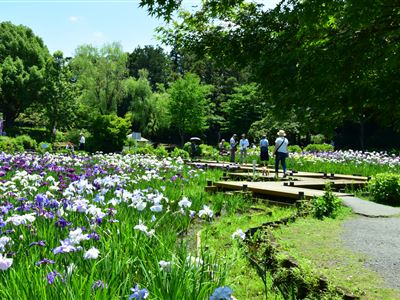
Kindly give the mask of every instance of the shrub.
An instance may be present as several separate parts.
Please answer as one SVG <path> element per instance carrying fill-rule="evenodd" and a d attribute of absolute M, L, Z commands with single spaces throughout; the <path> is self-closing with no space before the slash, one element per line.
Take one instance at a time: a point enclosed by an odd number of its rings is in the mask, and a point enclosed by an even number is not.
<path fill-rule="evenodd" d="M 189 159 L 190 157 L 189 152 L 186 151 L 186 150 L 178 148 L 179 147 L 175 147 L 173 151 L 170 154 L 171 157 L 180 157 L 184 159 Z"/>
<path fill-rule="evenodd" d="M 46 142 L 41 142 L 37 148 L 37 151 L 40 153 L 52 152 L 52 145 L 50 143 Z"/>
<path fill-rule="evenodd" d="M 219 151 L 212 146 L 204 144 L 201 144 L 199 147 L 200 151 L 199 156 L 210 157 L 217 157 L 219 155 Z"/>
<path fill-rule="evenodd" d="M 15 142 L 26 150 L 29 149 L 35 150 L 37 147 L 37 142 L 29 136 L 27 135 L 22 135 L 15 138 Z"/>
<path fill-rule="evenodd" d="M 373 198 L 373 200 L 379 203 L 391 205 L 396 206 L 400 206 L 400 174 L 388 173 L 381 173 L 374 176 L 370 181 L 368 185 L 368 188 Z"/>
<path fill-rule="evenodd" d="M 304 149 L 304 151 L 313 152 L 325 152 L 334 151 L 334 147 L 332 145 L 328 144 L 308 144 Z"/>
<path fill-rule="evenodd" d="M 164 146 L 159 146 L 154 150 L 154 154 L 160 157 L 166 157 L 168 156 L 168 152 L 165 148 Z"/>
<path fill-rule="evenodd" d="M 288 146 L 288 151 L 291 153 L 301 153 L 302 151 L 301 147 L 297 145 L 290 145 L 292 146 Z"/>
<path fill-rule="evenodd" d="M 15 152 L 22 151 L 24 150 L 22 146 L 23 145 L 18 144 L 14 138 L 4 136 L 0 136 L 0 152 L 14 153 Z"/>
<path fill-rule="evenodd" d="M 341 206 L 341 200 L 333 194 L 330 183 L 325 184 L 325 191 L 324 195 L 313 199 L 312 201 L 313 209 L 313 216 L 319 219 L 323 219 L 325 217 L 335 218 Z"/>
<path fill-rule="evenodd" d="M 129 130 L 131 125 L 129 120 L 125 118 L 121 118 L 115 115 L 101 115 L 97 116 L 92 125 L 92 138 L 88 138 L 88 147 L 93 151 L 113 152 L 122 150 L 125 141 Z"/>
<path fill-rule="evenodd" d="M 150 144 L 138 144 L 138 145 L 135 151 L 136 151 L 137 154 L 155 154 L 155 150 L 153 146 Z"/>

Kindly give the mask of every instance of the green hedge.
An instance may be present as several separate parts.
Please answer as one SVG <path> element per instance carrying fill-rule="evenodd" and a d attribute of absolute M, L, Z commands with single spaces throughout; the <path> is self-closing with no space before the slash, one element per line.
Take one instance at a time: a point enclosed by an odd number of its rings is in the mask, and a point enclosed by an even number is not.
<path fill-rule="evenodd" d="M 19 145 L 23 147 L 23 149 L 28 150 L 36 150 L 37 146 L 37 142 L 29 136 L 27 135 L 20 135 L 15 138 L 15 142 Z"/>
<path fill-rule="evenodd" d="M 292 145 L 288 146 L 288 151 L 291 153 L 301 153 L 302 151 L 301 147 L 297 145 Z"/>
<path fill-rule="evenodd" d="M 308 144 L 304 149 L 304 151 L 311 152 L 325 152 L 334 151 L 334 147 L 332 145 L 328 144 Z"/>
<path fill-rule="evenodd" d="M 8 137 L 4 136 L 0 136 L 0 152 L 13 153 L 18 152 L 22 152 L 24 149 L 22 145 L 18 143 L 17 142 L 15 138 Z"/>
<path fill-rule="evenodd" d="M 386 204 L 394 206 L 400 206 L 400 174 L 388 173 L 381 173 L 374 176 L 370 181 L 368 185 L 369 190 L 372 196 L 374 201 L 379 203 Z"/>

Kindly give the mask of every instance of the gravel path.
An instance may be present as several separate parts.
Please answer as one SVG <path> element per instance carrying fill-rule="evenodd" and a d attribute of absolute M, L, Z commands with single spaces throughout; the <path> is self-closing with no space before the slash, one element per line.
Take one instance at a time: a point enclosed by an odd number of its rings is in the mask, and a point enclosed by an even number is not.
<path fill-rule="evenodd" d="M 377 217 L 380 213 L 374 210 L 374 204 L 357 198 L 357 205 L 362 207 L 362 215 L 355 219 L 350 220 L 344 223 L 344 229 L 342 239 L 345 245 L 351 249 L 365 254 L 369 257 L 366 262 L 366 266 L 374 270 L 383 277 L 388 287 L 400 289 L 400 217 Z M 383 212 L 396 212 L 389 207 L 384 208 L 380 207 Z M 371 212 L 369 217 L 365 217 L 367 211 Z M 358 201 L 360 200 L 368 203 L 362 203 Z"/>

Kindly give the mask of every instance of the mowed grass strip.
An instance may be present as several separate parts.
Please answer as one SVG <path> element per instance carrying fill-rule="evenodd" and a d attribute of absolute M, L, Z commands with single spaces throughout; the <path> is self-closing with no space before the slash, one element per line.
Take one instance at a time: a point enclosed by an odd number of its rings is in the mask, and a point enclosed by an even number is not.
<path fill-rule="evenodd" d="M 364 263 L 367 257 L 363 254 L 352 251 L 345 247 L 341 239 L 342 225 L 346 220 L 355 217 L 348 208 L 344 208 L 339 217 L 335 219 L 329 219 L 319 220 L 311 218 L 299 219 L 294 223 L 282 227 L 274 231 L 277 238 L 283 249 L 298 260 L 302 264 L 308 264 L 318 273 L 327 277 L 333 285 L 340 286 L 350 290 L 359 295 L 363 299 L 400 299 L 400 290 L 386 288 L 383 279 L 375 272 L 365 267 Z"/>

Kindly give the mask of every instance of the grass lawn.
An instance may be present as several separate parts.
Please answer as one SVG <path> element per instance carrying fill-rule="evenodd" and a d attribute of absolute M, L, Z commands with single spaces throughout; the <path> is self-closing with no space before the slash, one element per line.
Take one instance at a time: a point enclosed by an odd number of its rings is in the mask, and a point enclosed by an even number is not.
<path fill-rule="evenodd" d="M 284 249 L 301 262 L 309 264 L 316 271 L 325 276 L 335 285 L 340 286 L 353 291 L 364 299 L 400 299 L 400 290 L 383 288 L 383 279 L 375 272 L 364 267 L 365 255 L 352 251 L 344 246 L 341 240 L 342 226 L 343 222 L 355 216 L 346 208 L 337 219 L 326 219 L 322 221 L 311 218 L 300 219 L 295 222 L 274 231 L 277 238 Z"/>

